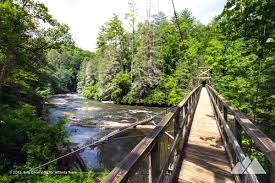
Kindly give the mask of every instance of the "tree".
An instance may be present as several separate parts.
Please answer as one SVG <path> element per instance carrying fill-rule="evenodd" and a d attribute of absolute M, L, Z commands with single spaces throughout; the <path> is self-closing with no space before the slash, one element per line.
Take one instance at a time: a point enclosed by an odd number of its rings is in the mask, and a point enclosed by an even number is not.
<path fill-rule="evenodd" d="M 52 48 L 56 48 L 65 43 L 68 44 L 72 43 L 71 37 L 68 31 L 68 27 L 59 23 L 49 14 L 47 9 L 44 4 L 29 0 L 19 1 L 4 0 L 0 2 L 0 15 L 1 19 L 0 26 L 0 41 L 1 39 L 0 52 L 1 58 L 0 65 L 0 97 L 2 102 L 6 101 L 12 103 L 11 100 L 16 103 L 16 100 L 30 101 L 30 97 L 38 99 L 36 100 L 32 100 L 33 104 L 40 105 L 40 99 L 37 98 L 39 95 L 36 91 L 37 87 L 43 88 L 43 82 L 45 74 L 43 68 L 46 64 L 46 50 Z M 47 29 L 41 27 L 39 22 L 43 22 L 49 25 Z"/>
<path fill-rule="evenodd" d="M 130 11 L 131 12 L 126 13 L 126 19 L 129 19 L 130 23 L 131 21 L 130 25 L 132 28 L 132 33 L 131 38 L 132 36 L 131 47 L 131 58 L 132 56 L 131 61 L 130 74 L 131 82 L 133 78 L 132 74 L 134 61 L 135 49 L 135 25 L 137 17 L 137 10 L 135 0 L 130 0 L 128 3 L 128 4 Z"/>
<path fill-rule="evenodd" d="M 47 61 L 49 65 L 49 67 L 47 70 L 50 77 L 49 82 L 49 86 L 48 90 L 52 93 L 77 92 L 77 78 L 78 72 L 80 68 L 81 63 L 88 59 L 90 59 L 94 57 L 95 56 L 91 53 L 87 51 L 82 50 L 79 48 L 74 47 L 70 46 L 63 46 L 59 49 L 53 49 L 48 51 L 47 57 Z"/>
<path fill-rule="evenodd" d="M 158 52 L 159 46 L 154 38 L 154 29 L 147 25 L 144 25 L 143 29 L 144 29 L 145 34 L 144 32 L 143 39 L 141 40 L 141 44 L 138 49 L 134 60 L 135 66 L 133 72 L 133 78 L 134 82 L 133 82 L 131 91 L 129 94 L 131 99 L 133 97 L 140 101 L 143 98 L 147 95 L 149 90 L 157 86 L 161 79 L 162 79 L 163 75 L 161 70 L 162 60 Z"/>
<path fill-rule="evenodd" d="M 188 10 L 184 10 L 179 17 L 181 27 L 186 34 L 186 40 L 180 40 L 176 25 L 161 12 L 153 17 L 152 24 L 147 21 L 138 24 L 134 34 L 134 43 L 131 36 L 124 31 L 120 21 L 116 18 L 106 23 L 102 28 L 98 38 L 98 48 L 96 51 L 96 58 L 87 62 L 83 62 L 79 76 L 82 76 L 82 83 L 85 83 L 83 94 L 87 97 L 99 100 L 113 100 L 119 103 L 140 103 L 152 105 L 175 105 L 187 92 L 191 87 L 190 83 L 192 83 L 191 79 L 195 72 L 195 70 L 199 63 L 203 61 L 203 53 L 208 41 L 202 41 L 201 34 L 207 34 L 202 24 L 197 23 Z M 127 47 L 116 46 L 122 44 L 127 45 L 131 40 L 134 45 L 134 54 L 132 51 L 132 58 L 129 57 L 129 51 Z M 135 20 L 134 8 L 129 19 Z M 128 78 L 132 82 L 129 87 Z M 157 101 L 161 95 L 163 100 Z M 125 84 L 127 87 L 121 86 Z"/>
<path fill-rule="evenodd" d="M 167 17 L 165 14 L 166 13 L 164 13 L 160 11 L 161 12 L 156 13 L 158 14 L 153 15 L 153 19 L 152 24 L 154 26 L 159 26 L 163 24 L 168 22 Z"/>
<path fill-rule="evenodd" d="M 113 19 L 108 22 L 103 26 L 101 28 L 97 42 L 98 47 L 97 49 L 98 55 L 98 59 L 103 63 L 99 65 L 98 70 L 99 70 L 98 81 L 100 83 L 102 90 L 100 93 L 101 98 L 105 100 L 110 99 L 112 90 L 113 89 L 112 80 L 116 74 L 122 71 L 127 71 L 129 68 L 128 55 L 129 57 L 128 51 L 127 36 L 125 31 L 120 20 L 119 20 L 117 15 L 114 15 Z"/>

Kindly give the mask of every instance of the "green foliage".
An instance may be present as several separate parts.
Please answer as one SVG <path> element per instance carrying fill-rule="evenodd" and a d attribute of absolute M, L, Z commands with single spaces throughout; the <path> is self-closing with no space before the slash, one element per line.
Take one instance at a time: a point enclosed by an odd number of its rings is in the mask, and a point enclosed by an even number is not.
<path fill-rule="evenodd" d="M 83 95 L 84 96 L 87 98 L 92 99 L 99 99 L 97 95 L 98 93 L 98 86 L 99 88 L 98 84 L 94 85 L 89 85 L 84 88 Z"/>
<path fill-rule="evenodd" d="M 135 91 L 134 93 L 132 89 L 128 94 L 124 96 L 121 102 L 125 104 L 131 104 L 129 105 L 134 104 L 135 104 L 139 103 L 138 99 L 135 95 Z"/>
<path fill-rule="evenodd" d="M 177 105 L 184 97 L 183 93 L 179 90 L 176 79 L 172 76 L 167 76 L 158 86 L 157 88 L 151 91 L 145 99 L 145 104 L 152 105 Z"/>
<path fill-rule="evenodd" d="M 55 155 L 57 144 L 66 144 L 65 120 L 61 120 L 58 122 L 51 125 L 44 121 L 37 119 L 35 107 L 25 104 L 16 109 L 5 106 L 0 106 L 0 128 L 3 130 L 0 135 L 0 155 L 1 159 L 0 170 L 2 173 L 0 177 L 0 182 L 40 182 L 44 183 L 51 182 L 81 182 L 92 183 L 95 179 L 102 180 L 109 173 L 105 169 L 96 171 L 96 173 L 91 172 L 87 173 L 83 173 L 79 172 L 74 174 L 66 175 L 54 175 L 50 174 L 38 175 L 10 175 L 8 174 L 10 170 L 17 171 L 25 171 L 38 166 L 55 158 Z M 56 170 L 56 163 L 53 163 L 41 169 L 44 170 Z"/>
<path fill-rule="evenodd" d="M 274 2 L 268 1 L 244 1 L 228 1 L 222 14 L 218 17 L 213 25 L 215 34 L 210 40 L 206 52 L 206 62 L 211 66 L 214 79 L 214 84 L 221 94 L 227 98 L 233 105 L 240 109 L 252 118 L 255 118 L 255 123 L 267 134 L 274 134 L 275 118 L 275 106 L 272 102 L 272 96 L 275 90 L 274 79 L 274 43 L 267 40 L 273 36 L 272 27 L 274 24 L 274 14 L 271 13 L 271 9 L 274 9 Z M 273 139 L 275 137 L 270 135 Z"/>
<path fill-rule="evenodd" d="M 221 15 L 218 16 L 211 26 L 213 33 L 209 40 L 205 53 L 206 61 L 211 68 L 214 87 L 234 106 L 241 110 L 267 135 L 274 140 L 275 124 L 275 107 L 273 97 L 275 89 L 274 79 L 275 67 L 274 43 L 272 40 L 274 29 L 274 12 L 272 11 L 275 7 L 275 2 L 268 0 L 254 0 L 256 1 L 243 0 L 239 1 L 229 0 L 226 5 Z M 266 171 L 270 171 L 270 167 L 268 161 L 256 146 L 251 142 L 249 137 L 244 137 L 243 142 L 245 152 L 252 158 L 257 159 L 264 167 Z"/>
<path fill-rule="evenodd" d="M 88 59 L 93 58 L 93 54 L 89 52 L 81 50 L 81 49 L 73 47 L 62 47 L 62 48 L 58 50 L 54 49 L 50 50 L 49 51 L 47 55 L 47 60 L 49 64 L 48 70 L 47 70 L 49 77 L 48 86 L 46 89 L 51 93 L 57 93 L 76 92 L 77 90 L 77 82 L 78 72 L 80 68 L 81 63 Z"/>
<path fill-rule="evenodd" d="M 69 176 L 55 176 L 45 175 L 47 176 L 43 176 L 41 179 L 37 180 L 37 182 L 44 183 L 60 183 L 58 182 L 67 183 L 77 183 L 77 181 L 73 179 Z"/>
<path fill-rule="evenodd" d="M 0 167 L 1 174 L 0 178 L 0 182 L 73 182 L 73 177 L 62 177 L 30 175 L 8 175 L 9 170 L 28 170 L 55 158 L 57 144 L 66 144 L 66 134 L 63 120 L 51 125 L 41 119 L 43 108 L 43 103 L 49 93 L 75 91 L 77 74 L 80 66 L 80 62 L 91 55 L 90 53 L 74 47 L 69 30 L 68 26 L 60 24 L 49 14 L 46 6 L 40 2 L 28 0 L 21 1 L 3 0 L 0 3 L 0 64 L 0 126 L 1 130 L 0 139 L 0 156 L 1 160 Z M 56 170 L 56 164 L 54 163 L 47 167 L 48 170 Z M 84 182 L 85 177 L 81 178 Z"/>
<path fill-rule="evenodd" d="M 116 75 L 120 72 L 127 72 L 127 68 L 129 67 L 128 56 L 129 51 L 127 45 L 128 45 L 126 32 L 125 31 L 120 20 L 119 20 L 117 15 L 114 15 L 113 19 L 108 22 L 103 26 L 101 28 L 97 41 L 98 48 L 95 57 L 82 63 L 80 72 L 79 73 L 79 80 L 82 84 L 77 85 L 81 91 L 86 86 L 97 85 L 96 95 L 91 87 L 84 89 L 85 94 L 91 97 L 100 100 L 110 100 L 114 87 L 112 82 Z M 91 89 L 91 93 L 87 92 Z"/>
<path fill-rule="evenodd" d="M 90 57 L 92 58 L 87 58 L 82 61 L 80 67 L 79 71 L 77 75 L 77 89 L 79 92 L 83 91 L 84 87 L 87 85 L 91 84 L 95 84 L 98 78 L 97 79 L 98 73 L 98 66 L 97 62 L 98 60 L 94 58 L 94 56 Z"/>
<path fill-rule="evenodd" d="M 183 39 L 179 35 L 179 31 L 174 18 L 168 19 L 163 12 L 153 16 L 152 22 L 144 21 L 135 26 L 136 18 L 136 12 L 134 0 L 129 3 L 130 11 L 126 16 L 131 22 L 132 31 L 127 33 L 117 15 L 101 27 L 97 42 L 97 50 L 93 53 L 76 48 L 73 44 L 68 26 L 58 23 L 49 13 L 44 4 L 33 1 L 20 1 L 2 0 L 0 4 L 0 41 L 0 124 L 1 128 L 0 143 L 1 171 L 5 173 L 12 169 L 30 168 L 53 158 L 56 144 L 65 142 L 64 122 L 60 122 L 54 125 L 49 125 L 44 121 L 38 119 L 42 111 L 42 104 L 48 94 L 81 91 L 86 98 L 98 100 L 112 100 L 117 103 L 155 105 L 175 105 L 180 102 L 189 91 L 197 84 L 196 79 L 198 67 L 210 65 L 213 85 L 231 104 L 245 112 L 267 134 L 275 140 L 275 96 L 274 15 L 275 3 L 270 0 L 228 0 L 222 13 L 210 24 L 205 26 L 196 21 L 188 10 L 184 10 L 178 14 L 180 29 Z M 88 182 L 96 177 L 94 173 L 90 173 L 86 176 L 82 175 L 62 176 L 33 176 L 25 181 L 48 182 Z M 250 148 L 250 156 L 257 159 L 267 168 L 266 161 L 256 148 Z M 18 177 L 5 175 L 1 176 L 1 180 L 12 182 L 17 181 Z M 47 28 L 41 27 L 40 22 L 47 23 Z M 244 138 L 244 144 L 249 148 L 249 142 Z M 48 169 L 55 169 L 54 164 Z"/>
<path fill-rule="evenodd" d="M 49 183 L 91 183 L 103 181 L 109 172 L 105 170 L 97 170 L 94 172 L 91 171 L 87 172 L 72 172 L 71 174 L 61 175 L 48 174 L 46 173 L 42 175 L 36 176 L 38 175 L 22 175 L 19 180 L 19 176 L 16 180 L 16 175 L 10 176 L 0 176 L 0 181 L 3 182 L 12 182 L 10 181 L 17 182 L 25 182 L 32 183 L 30 182 Z"/>
<path fill-rule="evenodd" d="M 135 32 L 127 33 L 122 26 L 121 22 L 115 14 L 114 18 L 103 25 L 99 34 L 97 43 L 98 47 L 95 54 L 95 58 L 82 62 L 79 73 L 79 80 L 78 87 L 86 97 L 101 100 L 112 100 L 118 103 L 156 105 L 176 105 L 192 87 L 190 83 L 200 62 L 203 62 L 203 52 L 206 46 L 207 42 L 202 40 L 201 34 L 205 34 L 205 28 L 200 24 L 196 22 L 189 11 L 185 10 L 180 14 L 181 29 L 185 32 L 186 40 L 180 40 L 177 28 L 172 19 L 168 20 L 164 13 L 160 13 L 155 15 L 151 25 L 147 22 L 139 23 Z M 131 25 L 133 28 L 134 9 L 133 4 L 131 4 Z M 132 53 L 130 53 L 127 46 L 132 45 Z M 194 30 L 198 27 L 198 31 Z"/>
<path fill-rule="evenodd" d="M 121 99 L 130 91 L 131 85 L 130 74 L 121 72 L 117 74 L 112 81 L 113 86 L 113 90 L 111 96 L 111 98 L 112 100 L 117 102 L 118 103 L 123 100 Z"/>
<path fill-rule="evenodd" d="M 165 93 L 161 90 L 157 88 L 158 89 L 151 90 L 148 95 L 145 99 L 144 103 L 148 105 L 156 105 L 161 106 L 166 104 L 166 102 L 167 98 Z"/>
<path fill-rule="evenodd" d="M 37 119 L 35 107 L 25 104 L 18 108 L 14 109 L 6 106 L 2 106 L 0 111 L 1 126 L 2 132 L 0 135 L 1 156 L 2 156 L 5 163 L 1 165 L 1 172 L 7 172 L 12 169 L 14 170 L 23 168 L 25 169 L 29 169 L 39 165 L 44 162 L 46 162 L 54 158 L 54 153 L 56 148 L 56 144 L 63 142 L 65 135 L 64 120 L 52 125 L 49 125 L 44 121 Z"/>
<path fill-rule="evenodd" d="M 65 93 L 70 91 L 69 89 L 73 82 L 71 78 L 71 77 L 73 73 L 71 69 L 58 69 L 50 76 L 52 77 L 52 81 L 51 85 L 52 93 Z"/>
<path fill-rule="evenodd" d="M 0 96 L 1 101 L 7 103 L 11 102 L 26 101 L 35 96 L 40 96 L 36 93 L 36 88 L 39 87 L 43 90 L 47 82 L 45 82 L 45 75 L 44 68 L 47 66 L 46 57 L 47 50 L 53 48 L 58 48 L 62 44 L 72 44 L 71 37 L 67 26 L 59 23 L 49 14 L 47 9 L 44 4 L 32 1 L 13 1 L 5 0 L 0 2 L 0 15 L 1 19 L 0 26 L 1 27 L 0 34 L 1 45 L 0 46 L 1 59 L 0 86 Z M 42 28 L 39 22 L 43 22 L 49 25 L 47 29 Z M 39 100 L 32 102 L 39 106 Z M 8 95 L 9 90 L 13 90 Z"/>

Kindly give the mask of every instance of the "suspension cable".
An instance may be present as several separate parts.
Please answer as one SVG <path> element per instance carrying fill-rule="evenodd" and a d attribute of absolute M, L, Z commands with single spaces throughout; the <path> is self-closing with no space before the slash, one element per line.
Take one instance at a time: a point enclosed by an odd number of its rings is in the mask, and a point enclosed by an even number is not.
<path fill-rule="evenodd" d="M 171 0 L 174 12 L 175 19 L 177 26 L 181 39 L 182 42 L 184 39 L 184 37 L 180 28 L 180 26 L 178 16 L 176 12 L 175 5 L 174 6 L 174 2 L 175 1 Z"/>

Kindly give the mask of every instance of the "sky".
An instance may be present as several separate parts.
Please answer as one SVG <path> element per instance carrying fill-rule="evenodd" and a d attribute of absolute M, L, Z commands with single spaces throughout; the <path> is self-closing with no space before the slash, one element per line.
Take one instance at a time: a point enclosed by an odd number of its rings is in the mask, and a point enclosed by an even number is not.
<path fill-rule="evenodd" d="M 49 9 L 49 11 L 53 16 L 57 20 L 68 25 L 70 29 L 77 46 L 83 49 L 93 51 L 96 49 L 96 40 L 100 26 L 112 18 L 115 12 L 123 22 L 124 26 L 127 28 L 129 24 L 125 19 L 125 14 L 129 11 L 128 4 L 128 0 L 38 0 L 44 3 Z M 201 23 L 206 24 L 210 22 L 217 15 L 221 12 L 227 0 L 174 0 L 176 11 L 179 12 L 185 8 L 189 9 L 192 13 Z M 171 0 L 151 0 L 151 15 L 155 14 L 161 11 L 170 17 L 173 16 L 173 9 Z M 138 18 L 140 21 L 147 19 L 147 9 L 149 6 L 149 0 L 135 0 L 138 11 Z"/>

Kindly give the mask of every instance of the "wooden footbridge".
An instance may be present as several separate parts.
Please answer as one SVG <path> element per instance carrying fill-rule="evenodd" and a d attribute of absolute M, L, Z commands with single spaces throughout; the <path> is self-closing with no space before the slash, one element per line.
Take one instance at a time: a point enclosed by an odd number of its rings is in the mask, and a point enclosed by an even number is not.
<path fill-rule="evenodd" d="M 206 85 L 206 87 L 200 86 L 196 88 L 179 104 L 170 112 L 166 114 L 158 125 L 129 153 L 127 157 L 116 166 L 110 173 L 105 180 L 105 182 L 171 182 L 194 183 L 206 183 L 215 182 L 220 183 L 243 182 L 270 182 L 275 183 L 275 144 L 247 118 L 239 111 L 230 106 L 212 87 Z M 244 161 L 246 156 L 242 142 L 244 138 L 250 139 L 258 150 L 263 154 L 269 164 L 269 170 L 266 170 L 266 175 L 258 175 L 255 171 L 255 167 L 245 165 Z M 240 162 L 244 164 L 238 164 L 244 167 L 243 171 L 238 174 L 232 174 L 231 170 Z"/>

